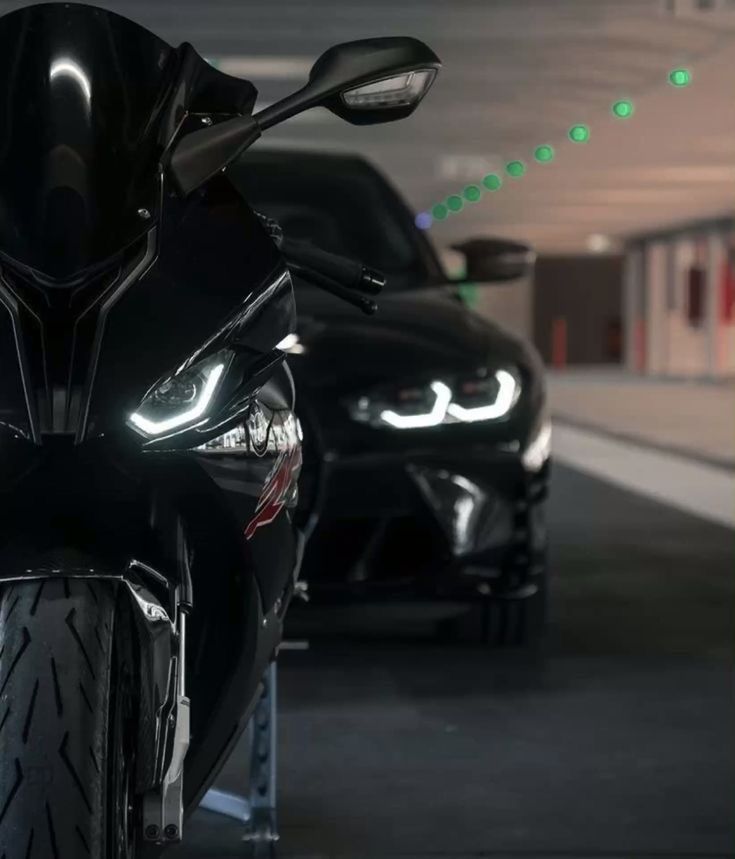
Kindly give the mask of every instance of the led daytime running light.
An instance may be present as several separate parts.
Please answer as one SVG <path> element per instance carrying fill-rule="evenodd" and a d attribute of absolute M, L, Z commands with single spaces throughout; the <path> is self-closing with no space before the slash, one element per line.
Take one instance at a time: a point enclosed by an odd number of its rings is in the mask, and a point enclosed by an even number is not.
<path fill-rule="evenodd" d="M 203 416 L 212 400 L 225 367 L 224 362 L 216 365 L 210 370 L 205 383 L 198 398 L 192 407 L 183 412 L 161 421 L 153 421 L 136 412 L 132 413 L 129 419 L 130 423 L 147 435 L 152 436 L 157 436 L 197 420 Z"/>
<path fill-rule="evenodd" d="M 415 415 L 403 415 L 391 410 L 383 410 L 380 415 L 381 420 L 393 427 L 402 429 L 425 428 L 441 424 L 446 416 L 448 407 L 452 397 L 452 391 L 447 385 L 439 381 L 434 381 L 429 385 L 436 397 L 432 410 L 428 413 Z"/>
<path fill-rule="evenodd" d="M 508 370 L 499 370 L 493 375 L 499 387 L 494 402 L 482 406 L 466 407 L 453 401 L 454 394 L 451 388 L 443 382 L 434 379 L 428 386 L 436 397 L 429 411 L 418 414 L 402 414 L 392 409 L 385 409 L 379 413 L 380 422 L 397 429 L 417 429 L 437 426 L 449 422 L 470 423 L 494 420 L 504 417 L 512 408 L 518 399 L 519 389 L 519 380 Z"/>
<path fill-rule="evenodd" d="M 516 379 L 508 372 L 504 370 L 498 370 L 495 375 L 499 388 L 495 402 L 490 405 L 472 408 L 465 408 L 456 403 L 450 403 L 447 408 L 448 414 L 464 422 L 475 422 L 496 419 L 503 416 L 508 412 L 515 402 L 517 387 Z"/>

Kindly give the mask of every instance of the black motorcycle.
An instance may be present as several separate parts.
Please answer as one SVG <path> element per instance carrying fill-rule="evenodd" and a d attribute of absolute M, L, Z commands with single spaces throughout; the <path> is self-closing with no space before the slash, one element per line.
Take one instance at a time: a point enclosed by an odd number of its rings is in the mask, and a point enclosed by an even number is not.
<path fill-rule="evenodd" d="M 367 40 L 336 46 L 320 57 L 303 89 L 253 115 L 256 88 L 211 67 L 188 43 L 174 49 L 147 30 L 111 12 L 75 4 L 43 4 L 0 17 L 0 637 L 0 856 L 4 859 L 129 859 L 181 840 L 184 815 L 194 809 L 231 750 L 257 701 L 261 678 L 280 641 L 283 616 L 296 587 L 302 540 L 292 522 L 302 445 L 284 347 L 296 326 L 290 271 L 370 313 L 383 279 L 362 265 L 283 238 L 276 224 L 252 211 L 228 180 L 226 169 L 264 130 L 312 106 L 323 106 L 356 125 L 408 116 L 430 87 L 440 63 L 425 45 L 408 37 Z"/>

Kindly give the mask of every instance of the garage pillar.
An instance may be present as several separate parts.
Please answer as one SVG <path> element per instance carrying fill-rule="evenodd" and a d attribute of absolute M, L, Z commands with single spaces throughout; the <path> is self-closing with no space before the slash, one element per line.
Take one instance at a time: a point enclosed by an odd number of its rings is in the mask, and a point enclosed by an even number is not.
<path fill-rule="evenodd" d="M 644 255 L 644 246 L 630 246 L 625 258 L 623 279 L 624 363 L 630 372 L 642 373 L 646 370 L 645 351 L 645 284 L 643 275 Z"/>

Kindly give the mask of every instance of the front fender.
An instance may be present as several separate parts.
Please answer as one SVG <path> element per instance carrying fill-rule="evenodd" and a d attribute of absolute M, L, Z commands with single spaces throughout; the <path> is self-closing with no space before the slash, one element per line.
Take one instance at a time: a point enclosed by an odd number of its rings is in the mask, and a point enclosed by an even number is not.
<path fill-rule="evenodd" d="M 160 778 L 161 769 L 165 767 L 166 712 L 176 660 L 180 650 L 176 614 L 168 614 L 176 593 L 161 574 L 144 564 L 132 561 L 122 570 L 109 569 L 91 558 L 59 554 L 53 565 L 44 563 L 13 573 L 0 573 L 0 583 L 61 578 L 113 581 L 120 585 L 118 600 L 124 600 L 120 616 L 130 620 L 138 679 L 138 699 L 137 790 L 144 791 L 152 789 Z"/>

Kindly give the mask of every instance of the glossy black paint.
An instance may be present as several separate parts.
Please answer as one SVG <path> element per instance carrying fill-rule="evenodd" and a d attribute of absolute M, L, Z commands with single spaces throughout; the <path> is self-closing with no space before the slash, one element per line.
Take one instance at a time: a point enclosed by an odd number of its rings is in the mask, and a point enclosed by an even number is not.
<path fill-rule="evenodd" d="M 310 107 L 323 105 L 342 118 L 356 125 L 388 122 L 405 118 L 415 110 L 420 101 L 406 106 L 368 110 L 351 108 L 341 99 L 341 93 L 348 89 L 370 81 L 379 80 L 399 73 L 421 69 L 439 70 L 441 62 L 431 49 L 421 41 L 408 37 L 382 37 L 352 41 L 334 46 L 323 53 L 312 67 L 307 84 L 295 93 L 268 107 L 256 115 L 259 125 L 264 130 Z"/>
<path fill-rule="evenodd" d="M 192 741 L 186 761 L 186 804 L 190 808 L 205 789 L 245 722 L 263 671 L 280 638 L 281 619 L 292 590 L 299 543 L 286 505 L 246 539 L 244 532 L 279 461 L 277 450 L 237 460 L 234 480 L 221 480 L 209 459 L 189 450 L 247 417 L 258 388 L 277 371 L 284 357 L 274 347 L 294 326 L 294 296 L 284 262 L 262 224 L 222 174 L 183 200 L 165 174 L 169 145 L 207 120 L 215 125 L 252 110 L 256 93 L 252 84 L 229 77 L 210 67 L 189 44 L 174 49 L 137 25 L 110 12 L 74 4 L 43 4 L 0 18 L 1 69 L 0 108 L 5 133 L 0 148 L 0 513 L 0 578 L 86 574 L 122 576 L 133 558 L 150 566 L 179 588 L 179 600 L 192 605 L 187 634 L 187 691 L 192 701 Z M 235 353 L 230 370 L 212 407 L 213 417 L 204 430 L 183 435 L 159 449 L 125 425 L 126 418 L 151 386 L 177 369 L 225 347 Z M 183 551 L 193 587 L 181 587 Z M 280 406 L 288 414 L 293 403 L 289 387 Z M 150 725 L 140 724 L 141 735 L 152 741 Z M 295 482 L 296 466 L 286 476 Z"/>
<path fill-rule="evenodd" d="M 172 152 L 168 164 L 168 170 L 178 192 L 185 196 L 200 187 L 217 173 L 223 170 L 260 136 L 261 130 L 256 120 L 250 116 L 238 116 L 210 127 L 206 127 L 193 131 L 182 138 Z"/>
<path fill-rule="evenodd" d="M 230 173 L 242 191 L 274 218 L 283 212 L 283 229 L 288 235 L 289 209 L 287 187 L 306 210 L 311 192 L 324 211 L 339 219 L 342 240 L 357 257 L 364 236 L 363 221 L 390 221 L 412 253 L 390 276 L 375 317 L 368 320 L 331 298 L 301 285 L 297 289 L 300 346 L 289 359 L 300 393 L 297 406 L 305 428 L 307 445 L 302 490 L 304 522 L 320 518 L 307 546 L 303 569 L 315 599 L 387 598 L 472 599 L 478 595 L 477 584 L 491 585 L 494 593 L 534 593 L 528 586 L 543 570 L 545 535 L 542 511 L 548 480 L 548 464 L 535 471 L 524 466 L 523 453 L 542 429 L 546 416 L 544 372 L 533 346 L 467 308 L 445 276 L 425 235 L 414 226 L 412 215 L 394 189 L 362 158 L 341 155 L 253 150 Z M 405 430 L 359 424 L 350 417 L 348 402 L 384 384 L 411 385 L 508 366 L 516 369 L 522 381 L 521 397 L 506 419 Z M 496 512 L 483 551 L 455 546 L 420 483 L 426 473 L 440 481 L 442 473 L 469 480 L 486 493 Z M 298 228 L 308 232 L 307 215 L 298 210 Z M 384 249 L 365 242 L 366 250 L 390 256 Z M 377 264 L 368 254 L 360 260 L 367 265 Z"/>
<path fill-rule="evenodd" d="M 189 617 L 188 686 L 192 703 L 192 743 L 187 759 L 187 796 L 190 803 L 205 789 L 210 775 L 242 726 L 257 683 L 280 635 L 280 619 L 272 612 L 275 601 L 290 594 L 297 549 L 287 510 L 249 541 L 243 539 L 243 527 L 254 512 L 271 456 L 254 464 L 241 459 L 237 473 L 240 484 L 236 507 L 197 457 L 189 453 L 139 456 L 100 442 L 75 447 L 67 438 L 41 447 L 3 438 L 0 544 L 0 578 L 43 574 L 72 575 L 79 568 L 121 573 L 133 557 L 177 580 L 179 564 L 178 528 L 182 528 L 190 561 L 194 608 Z M 263 630 L 262 617 L 272 615 L 271 629 Z"/>
<path fill-rule="evenodd" d="M 303 570 L 316 598 L 374 597 L 473 598 L 478 579 L 465 577 L 466 568 L 486 568 L 496 589 L 516 590 L 527 581 L 528 570 L 535 566 L 521 561 L 541 552 L 544 526 L 530 509 L 545 499 L 548 467 L 534 473 L 523 467 L 521 455 L 538 432 L 545 417 L 544 375 L 535 352 L 526 344 L 470 312 L 448 289 L 433 288 L 383 295 L 379 314 L 368 322 L 313 294 L 300 302 L 300 336 L 303 352 L 289 359 L 300 391 L 299 410 L 308 432 L 318 425 L 318 449 L 307 456 L 306 471 L 321 470 L 320 522 L 307 547 Z M 385 381 L 414 384 L 455 374 L 466 375 L 482 367 L 512 365 L 520 370 L 524 393 L 507 420 L 402 431 L 356 424 L 349 416 L 347 402 Z M 471 480 L 495 495 L 495 503 L 508 511 L 497 519 L 509 532 L 482 554 L 467 552 L 458 557 L 410 473 L 414 469 L 449 472 Z"/>
<path fill-rule="evenodd" d="M 229 395 L 235 399 L 252 389 L 254 375 L 274 361 L 273 348 L 295 326 L 295 310 L 291 284 L 285 276 L 285 263 L 254 213 L 244 204 L 223 175 L 218 177 L 199 193 L 182 200 L 174 196 L 166 197 L 155 264 L 118 297 L 105 325 L 90 407 L 90 419 L 95 435 L 124 425 L 125 419 L 151 385 L 190 358 L 198 360 L 230 344 L 240 355 L 239 371 Z M 276 292 L 268 292 L 277 283 Z M 206 441 L 206 433 L 198 441 Z"/>
<path fill-rule="evenodd" d="M 81 4 L 40 4 L 0 17 L 0 118 L 4 132 L 0 155 L 0 252 L 46 279 L 67 280 L 114 255 L 149 229 L 149 219 L 140 215 L 141 208 L 156 218 L 160 201 L 160 159 L 187 114 L 233 114 L 252 109 L 256 89 L 248 82 L 232 78 L 213 69 L 186 43 L 176 50 L 137 24 L 113 13 Z"/>
<path fill-rule="evenodd" d="M 173 447 L 192 447 L 225 430 L 242 412 L 241 404 L 283 356 L 273 347 L 296 326 L 293 294 L 285 263 L 260 222 L 222 175 L 200 192 L 183 200 L 169 193 L 163 200 L 161 223 L 101 273 L 69 289 L 42 288 L 12 265 L 0 266 L 0 301 L 6 308 L 4 345 L 10 366 L 19 370 L 4 380 L 3 421 L 39 444 L 43 434 L 73 434 L 77 442 L 104 434 L 128 434 L 124 421 L 151 385 L 187 361 L 199 360 L 225 347 L 233 349 L 237 359 L 219 396 L 219 416 L 191 436 L 182 436 Z"/>
<path fill-rule="evenodd" d="M 0 18 L 0 121 L 4 130 L 0 159 L 0 250 L 9 257 L 52 278 L 66 278 L 113 254 L 145 232 L 148 226 L 138 214 L 139 208 L 157 209 L 157 132 L 163 117 L 164 100 L 174 72 L 175 52 L 161 39 L 118 16 L 81 6 L 48 4 L 23 9 Z"/>

